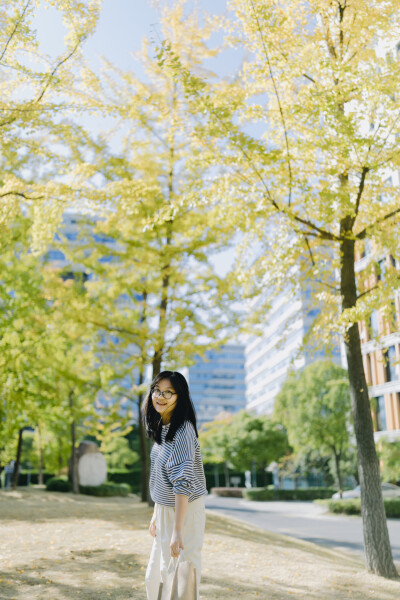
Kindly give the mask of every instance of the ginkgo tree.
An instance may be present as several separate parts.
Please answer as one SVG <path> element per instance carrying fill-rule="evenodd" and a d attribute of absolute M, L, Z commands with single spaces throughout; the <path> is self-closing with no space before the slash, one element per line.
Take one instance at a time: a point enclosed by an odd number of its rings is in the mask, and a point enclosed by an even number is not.
<path fill-rule="evenodd" d="M 98 115 L 112 117 L 113 129 L 96 138 L 70 122 L 70 148 L 82 180 L 73 182 L 80 195 L 87 198 L 97 215 L 93 225 L 93 241 L 71 250 L 71 259 L 83 265 L 90 278 L 87 284 L 89 303 L 79 318 L 97 326 L 104 334 L 104 352 L 114 356 L 115 379 L 131 379 L 133 396 L 143 397 L 144 367 L 150 363 L 153 377 L 163 368 L 182 368 L 206 349 L 223 343 L 231 332 L 237 330 L 239 309 L 233 307 L 234 291 L 215 270 L 210 255 L 229 246 L 232 233 L 216 220 L 216 207 L 203 208 L 195 203 L 208 170 L 199 159 L 200 146 L 194 131 L 199 122 L 197 111 L 188 106 L 182 86 L 172 80 L 155 61 L 151 44 L 145 39 L 140 59 L 144 75 L 141 80 L 132 71 L 122 72 L 106 61 L 102 74 L 98 75 L 88 69 L 82 73 L 82 84 L 74 91 L 76 99 L 91 105 Z M 211 29 L 210 22 L 200 29 L 198 20 L 185 18 L 183 2 L 163 12 L 161 28 L 175 39 L 191 68 L 200 70 L 201 61 L 215 54 L 203 40 Z M 139 402 L 139 416 L 143 470 L 146 471 L 146 447 Z M 187 39 L 189 29 L 193 35 Z"/>
<path fill-rule="evenodd" d="M 400 211 L 400 187 L 391 183 L 390 174 L 397 171 L 400 158 L 398 139 L 400 132 L 400 63 L 397 50 L 400 37 L 400 15 L 397 1 L 378 2 L 355 0 L 291 0 L 281 3 L 271 0 L 231 0 L 228 4 L 229 13 L 223 24 L 226 42 L 243 49 L 246 55 L 238 74 L 215 83 L 190 71 L 172 39 L 166 36 L 158 51 L 159 63 L 171 77 L 185 86 L 187 96 L 205 119 L 197 134 L 203 142 L 202 161 L 220 166 L 220 175 L 208 184 L 207 194 L 219 208 L 221 217 L 233 230 L 244 233 L 233 278 L 243 284 L 243 295 L 265 294 L 264 311 L 268 309 L 272 297 L 282 290 L 297 288 L 300 281 L 307 281 L 312 291 L 312 300 L 319 309 L 313 331 L 321 346 L 329 346 L 335 333 L 343 336 L 347 359 L 351 402 L 358 453 L 358 467 L 362 496 L 362 513 L 367 570 L 388 577 L 396 577 L 384 512 L 368 391 L 363 366 L 358 323 L 367 318 L 373 308 L 389 306 L 398 286 L 398 273 L 394 266 L 372 289 L 357 290 L 355 267 L 356 249 L 368 238 L 374 238 L 375 257 L 388 251 L 399 260 L 398 232 Z"/>
<path fill-rule="evenodd" d="M 67 181 L 71 176 L 70 170 L 60 171 L 60 163 L 55 160 L 60 148 L 56 146 L 53 134 L 60 129 L 60 115 L 79 107 L 72 103 L 68 93 L 75 78 L 83 43 L 94 31 L 99 15 L 101 0 L 70 0 L 66 1 L 10 0 L 0 5 L 0 187 L 0 224 L 10 223 L 30 205 L 33 218 L 31 227 L 32 247 L 39 252 L 52 239 L 55 226 L 59 221 L 66 203 L 72 199 L 72 191 Z M 42 48 L 36 20 L 40 9 L 53 11 L 55 19 L 61 18 L 65 34 L 63 48 L 60 54 L 49 55 Z"/>

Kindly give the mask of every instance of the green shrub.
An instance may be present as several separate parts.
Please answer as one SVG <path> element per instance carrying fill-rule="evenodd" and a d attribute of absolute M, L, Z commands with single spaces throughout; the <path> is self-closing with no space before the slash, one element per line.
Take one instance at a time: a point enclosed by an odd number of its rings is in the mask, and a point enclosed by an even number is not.
<path fill-rule="evenodd" d="M 216 496 L 223 497 L 238 497 L 242 498 L 243 496 L 243 489 L 245 488 L 231 487 L 214 487 L 212 488 L 211 489 L 211 494 Z"/>
<path fill-rule="evenodd" d="M 312 500 L 324 498 L 331 498 L 332 495 L 336 490 L 332 488 L 320 487 L 301 488 L 293 490 L 288 490 L 274 489 L 272 485 L 264 488 L 249 488 L 243 490 L 243 497 L 248 500 L 271 501 L 309 500 Z"/>
<path fill-rule="evenodd" d="M 384 499 L 385 510 L 387 518 L 400 518 L 400 498 L 388 498 Z"/>
<path fill-rule="evenodd" d="M 68 492 L 72 491 L 72 486 L 70 482 L 65 478 L 59 477 L 51 477 L 46 483 L 46 491 Z"/>
<path fill-rule="evenodd" d="M 361 514 L 361 498 L 353 498 L 355 499 L 339 500 L 329 500 L 326 504 L 330 512 L 338 514 L 359 515 Z M 400 498 L 385 498 L 384 501 L 385 510 L 387 518 L 400 518 Z"/>
<path fill-rule="evenodd" d="M 108 482 L 98 486 L 79 486 L 79 491 L 83 494 L 96 496 L 101 497 L 119 496 L 126 497 L 131 491 L 130 487 L 127 483 L 117 484 Z"/>
<path fill-rule="evenodd" d="M 360 498 L 352 498 L 354 499 L 340 500 L 330 500 L 327 504 L 329 511 L 336 514 L 340 514 L 357 515 L 361 514 L 361 502 Z"/>

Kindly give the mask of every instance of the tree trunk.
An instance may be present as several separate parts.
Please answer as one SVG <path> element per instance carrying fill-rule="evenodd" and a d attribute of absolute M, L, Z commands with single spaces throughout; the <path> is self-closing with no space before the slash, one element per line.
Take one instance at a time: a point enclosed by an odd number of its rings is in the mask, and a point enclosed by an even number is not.
<path fill-rule="evenodd" d="M 225 485 L 225 487 L 230 487 L 229 473 L 229 469 L 226 460 L 224 463 Z"/>
<path fill-rule="evenodd" d="M 41 435 L 40 426 L 38 422 L 37 426 L 38 430 L 39 446 L 39 474 L 38 481 L 39 485 L 43 485 L 43 452 Z"/>
<path fill-rule="evenodd" d="M 214 467 L 214 483 L 215 487 L 219 487 L 219 469 L 218 464 L 215 464 Z"/>
<path fill-rule="evenodd" d="M 61 438 L 58 438 L 58 473 L 59 477 L 61 475 L 62 465 L 62 443 Z"/>
<path fill-rule="evenodd" d="M 76 432 L 75 421 L 73 415 L 73 393 L 74 392 L 70 391 L 69 396 L 69 403 L 71 414 L 72 421 L 71 424 L 71 468 L 72 486 L 72 490 L 74 494 L 79 494 L 78 470 L 77 466 L 76 447 Z"/>
<path fill-rule="evenodd" d="M 266 462 L 262 464 L 263 476 L 263 486 L 266 487 L 268 486 L 268 474 L 266 470 L 267 464 L 267 462 Z"/>
<path fill-rule="evenodd" d="M 162 278 L 161 298 L 159 308 L 158 342 L 154 350 L 154 354 L 152 362 L 152 376 L 153 378 L 161 372 L 161 367 L 164 350 L 165 340 L 165 336 L 167 328 L 167 314 L 168 300 L 169 280 L 170 278 L 168 273 L 170 266 L 168 263 L 163 270 L 168 272 Z M 167 247 L 170 243 L 170 237 L 167 238 Z"/>
<path fill-rule="evenodd" d="M 341 500 L 342 498 L 343 490 L 342 481 L 341 468 L 340 464 L 341 456 L 341 452 L 337 452 L 335 447 L 332 450 L 334 455 L 335 461 L 335 466 L 336 474 L 338 485 L 338 490 L 339 492 Z"/>
<path fill-rule="evenodd" d="M 141 392 L 138 396 L 138 418 L 139 438 L 140 446 L 141 468 L 141 502 L 149 502 L 149 471 L 148 448 L 147 440 L 142 415 L 143 393 Z M 138 385 L 143 385 L 144 376 L 141 368 L 139 375 Z"/>
<path fill-rule="evenodd" d="M 18 482 L 20 462 L 22 446 L 22 440 L 24 428 L 21 429 L 19 429 L 19 433 L 17 451 L 12 480 L 12 490 L 16 490 Z"/>
<path fill-rule="evenodd" d="M 371 572 L 386 577 L 395 578 L 397 574 L 393 561 L 382 495 L 379 465 L 374 441 L 372 417 L 367 385 L 364 373 L 358 323 L 353 323 L 347 331 L 344 338 L 348 368 L 351 402 L 357 446 L 358 471 L 361 490 L 363 530 L 365 552 L 367 569 Z M 355 243 L 351 235 L 351 217 L 341 220 L 341 280 L 342 310 L 355 306 L 357 297 L 354 265 L 355 253 Z"/>

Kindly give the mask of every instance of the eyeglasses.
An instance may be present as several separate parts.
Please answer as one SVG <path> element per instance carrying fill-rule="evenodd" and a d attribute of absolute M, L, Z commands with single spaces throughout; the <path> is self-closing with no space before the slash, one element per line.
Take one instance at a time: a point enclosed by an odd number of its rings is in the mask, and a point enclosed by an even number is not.
<path fill-rule="evenodd" d="M 152 396 L 156 397 L 160 397 L 161 395 L 164 399 L 168 400 L 172 398 L 172 396 L 176 395 L 176 393 L 169 390 L 163 392 L 158 388 L 154 388 L 154 389 L 152 392 Z"/>

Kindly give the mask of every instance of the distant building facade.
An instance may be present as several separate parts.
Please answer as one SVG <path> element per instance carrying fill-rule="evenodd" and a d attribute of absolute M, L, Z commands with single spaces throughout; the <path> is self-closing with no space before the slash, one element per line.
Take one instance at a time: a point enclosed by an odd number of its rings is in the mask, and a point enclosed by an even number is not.
<path fill-rule="evenodd" d="M 222 346 L 220 349 L 210 350 L 205 353 L 205 358 L 198 357 L 195 364 L 188 368 L 188 377 L 191 394 L 196 411 L 198 426 L 215 419 L 222 412 L 234 413 L 245 408 L 246 401 L 245 384 L 245 368 L 244 345 L 238 345 L 230 344 Z"/>
<path fill-rule="evenodd" d="M 251 337 L 246 345 L 245 357 L 246 379 L 246 409 L 255 414 L 272 414 L 275 400 L 288 374 L 289 369 L 300 370 L 312 362 L 325 356 L 323 351 L 315 351 L 306 347 L 300 351 L 303 340 L 317 314 L 318 310 L 313 307 L 310 288 L 305 284 L 303 289 L 299 289 L 295 292 L 287 290 L 276 297 L 270 310 L 265 317 L 262 335 Z M 340 349 L 338 344 L 335 348 L 331 357 L 334 362 L 340 364 Z"/>
<path fill-rule="evenodd" d="M 393 439 L 400 438 L 400 289 L 392 299 L 392 315 L 385 315 L 383 310 L 374 310 L 371 314 L 369 322 L 360 322 L 359 327 L 362 349 L 364 370 L 369 390 L 376 441 L 383 436 Z M 400 270 L 400 264 L 389 254 L 375 255 L 373 243 L 367 239 L 364 248 L 357 254 L 355 267 L 359 284 L 365 289 L 375 286 L 379 281 L 383 281 L 388 270 L 393 269 Z M 372 260 L 375 266 L 372 273 L 367 276 L 364 272 Z M 379 344 L 373 339 L 379 335 Z"/>

